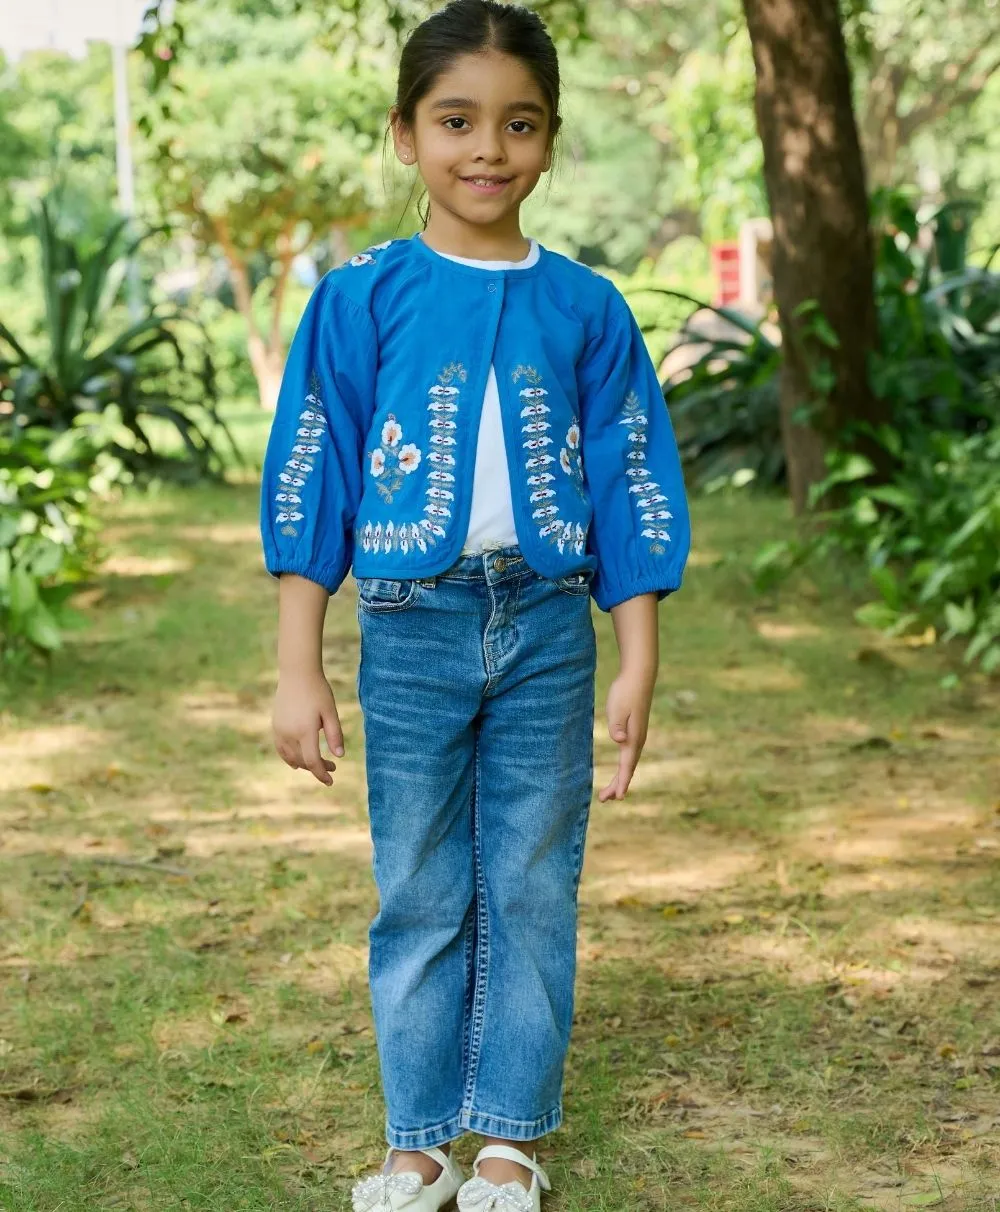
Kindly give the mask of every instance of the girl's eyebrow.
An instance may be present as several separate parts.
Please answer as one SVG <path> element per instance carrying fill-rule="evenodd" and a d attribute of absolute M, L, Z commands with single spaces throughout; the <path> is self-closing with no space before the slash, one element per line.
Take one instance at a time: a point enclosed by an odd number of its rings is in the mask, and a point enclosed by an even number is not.
<path fill-rule="evenodd" d="M 480 109 L 480 103 L 470 98 L 453 97 L 442 99 L 429 106 L 432 111 L 448 109 Z M 504 106 L 504 112 L 529 112 L 544 117 L 547 113 L 543 106 L 533 101 L 516 101 Z"/>

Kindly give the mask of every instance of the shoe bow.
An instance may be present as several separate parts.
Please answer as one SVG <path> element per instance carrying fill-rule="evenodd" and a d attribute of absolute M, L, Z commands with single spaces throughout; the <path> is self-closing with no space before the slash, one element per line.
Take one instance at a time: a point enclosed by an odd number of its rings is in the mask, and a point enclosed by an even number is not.
<path fill-rule="evenodd" d="M 462 1185 L 458 1197 L 459 1212 L 534 1212 L 534 1205 L 523 1185 L 515 1180 L 499 1186 L 477 1176 Z"/>
<path fill-rule="evenodd" d="M 352 1190 L 353 1212 L 372 1212 L 379 1209 L 395 1212 L 408 1206 L 420 1192 L 424 1186 L 421 1176 L 414 1172 L 403 1171 L 387 1175 L 375 1175 L 355 1184 Z M 403 1198 L 390 1199 L 390 1193 L 397 1193 Z"/>

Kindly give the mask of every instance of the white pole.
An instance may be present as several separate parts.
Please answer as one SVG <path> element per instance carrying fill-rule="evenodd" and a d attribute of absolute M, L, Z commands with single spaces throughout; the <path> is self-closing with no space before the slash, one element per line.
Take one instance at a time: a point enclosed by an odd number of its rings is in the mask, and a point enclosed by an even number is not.
<path fill-rule="evenodd" d="M 131 219 L 135 209 L 134 176 L 129 127 L 130 123 L 127 76 L 127 59 L 125 46 L 117 40 L 111 46 L 114 71 L 115 94 L 116 157 L 119 205 L 122 213 Z"/>
<path fill-rule="evenodd" d="M 129 222 L 128 231 L 135 212 L 135 187 L 131 141 L 127 67 L 127 46 L 130 38 L 127 32 L 124 0 L 116 0 L 116 26 L 111 46 L 114 76 L 117 183 L 120 210 Z M 130 258 L 127 289 L 129 310 L 134 320 L 141 314 L 140 287 L 137 264 Z"/>

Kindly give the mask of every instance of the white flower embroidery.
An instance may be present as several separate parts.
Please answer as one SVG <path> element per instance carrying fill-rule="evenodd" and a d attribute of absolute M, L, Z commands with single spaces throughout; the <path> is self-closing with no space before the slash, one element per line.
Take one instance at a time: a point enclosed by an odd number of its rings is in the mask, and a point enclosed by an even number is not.
<path fill-rule="evenodd" d="M 382 251 L 390 246 L 393 241 L 389 240 L 384 242 L 374 245 L 356 254 L 349 259 L 348 264 L 354 267 L 361 267 L 375 264 L 377 259 L 373 254 Z"/>
<path fill-rule="evenodd" d="M 371 453 L 371 465 L 370 469 L 373 476 L 378 477 L 384 473 L 385 467 L 385 456 L 382 450 L 378 449 Z"/>
<path fill-rule="evenodd" d="M 328 435 L 318 377 L 314 372 L 311 377 L 310 390 L 305 399 L 307 406 L 300 411 L 297 420 L 302 423 L 296 429 L 294 442 L 284 467 L 277 477 L 281 487 L 274 494 L 276 525 L 280 526 L 282 536 L 298 537 L 297 524 L 303 521 L 306 515 L 300 507 L 303 503 L 302 496 L 297 492 L 287 490 L 303 488 L 315 468 L 313 460 L 322 453 L 324 441 Z"/>
<path fill-rule="evenodd" d="M 646 458 L 645 447 L 648 441 L 648 416 L 637 394 L 633 390 L 626 398 L 619 424 L 629 427 L 628 442 L 634 447 L 626 452 L 626 462 L 637 465 L 625 467 L 626 477 L 640 482 L 629 485 L 628 492 L 633 495 L 633 503 L 639 512 L 639 521 L 643 523 L 671 521 L 673 514 L 666 508 L 655 509 L 650 506 L 668 504 L 668 497 L 656 492 L 660 485 L 650 478 L 650 472 L 642 465 Z M 664 544 L 671 541 L 670 531 L 665 526 L 645 526 L 640 532 L 640 536 L 649 540 L 649 550 L 655 554 L 663 554 L 666 550 Z"/>
<path fill-rule="evenodd" d="M 455 383 L 466 383 L 467 371 L 461 363 L 452 363 L 444 368 L 438 377 L 438 382 L 428 389 L 428 411 L 431 415 L 430 450 L 425 457 L 434 467 L 427 475 L 426 502 L 420 521 L 390 521 L 384 524 L 367 522 L 356 528 L 355 537 L 363 551 L 388 554 L 397 551 L 407 554 L 415 547 L 423 552 L 447 536 L 445 526 L 453 513 L 446 502 L 454 502 L 454 493 L 436 485 L 455 483 L 455 474 L 441 469 L 457 464 L 454 455 L 440 448 L 457 447 L 457 440 L 450 433 L 458 428 L 451 416 L 458 412 L 460 389 Z M 418 467 L 424 457 L 420 449 L 414 442 L 400 446 L 403 436 L 402 427 L 391 414 L 382 428 L 382 445 L 378 452 L 390 474 L 378 487 L 386 502 L 392 504 L 393 496 L 408 475 Z"/>
<path fill-rule="evenodd" d="M 547 417 L 552 411 L 544 401 L 549 392 L 541 383 L 541 376 L 534 367 L 520 365 L 511 373 L 514 384 L 526 378 L 528 385 L 520 389 L 522 433 L 526 435 L 521 448 L 528 452 L 525 462 L 528 483 L 537 489 L 530 494 L 530 504 L 548 501 L 532 511 L 532 517 L 539 525 L 539 536 L 555 545 L 561 554 L 569 548 L 578 555 L 584 555 L 587 532 L 582 526 L 561 519 L 555 490 L 542 487 L 555 481 L 556 477 L 551 473 L 543 470 L 556 462 L 556 458 L 545 450 L 554 443 L 548 432 L 552 426 Z M 562 470 L 576 482 L 573 463 L 564 447 L 558 460 Z M 571 432 L 577 426 L 574 418 Z M 576 429 L 577 441 L 580 432 Z"/>
<path fill-rule="evenodd" d="M 407 474 L 411 473 L 419 464 L 421 460 L 421 453 L 418 447 L 414 443 L 410 443 L 402 447 L 399 456 L 399 467 Z"/>

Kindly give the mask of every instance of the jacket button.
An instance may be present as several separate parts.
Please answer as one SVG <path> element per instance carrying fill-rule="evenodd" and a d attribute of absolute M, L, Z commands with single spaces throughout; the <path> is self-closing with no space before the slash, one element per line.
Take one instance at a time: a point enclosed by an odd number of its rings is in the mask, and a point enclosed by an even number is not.
<path fill-rule="evenodd" d="M 502 573 L 506 567 L 506 560 L 499 556 L 494 563 L 495 570 Z"/>

